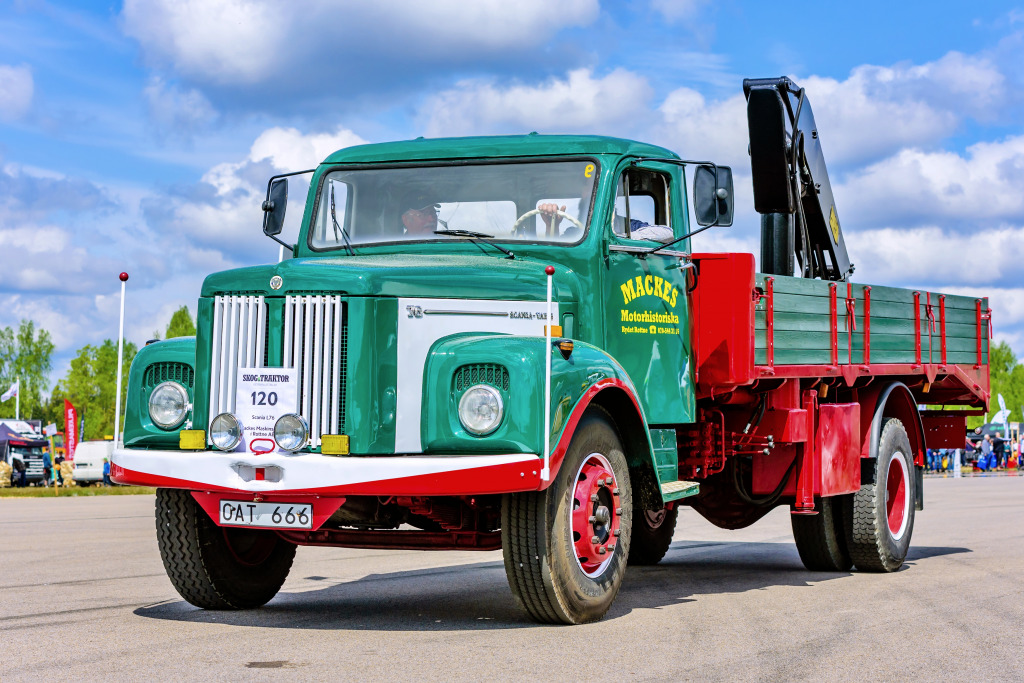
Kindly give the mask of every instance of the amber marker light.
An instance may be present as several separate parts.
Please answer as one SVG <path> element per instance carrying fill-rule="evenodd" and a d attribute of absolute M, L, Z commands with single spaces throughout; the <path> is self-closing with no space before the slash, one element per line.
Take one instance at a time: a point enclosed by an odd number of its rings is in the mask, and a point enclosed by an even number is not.
<path fill-rule="evenodd" d="M 573 350 L 574 346 L 573 342 L 570 340 L 562 340 L 557 343 L 557 346 L 562 355 L 564 359 L 568 360 Z"/>

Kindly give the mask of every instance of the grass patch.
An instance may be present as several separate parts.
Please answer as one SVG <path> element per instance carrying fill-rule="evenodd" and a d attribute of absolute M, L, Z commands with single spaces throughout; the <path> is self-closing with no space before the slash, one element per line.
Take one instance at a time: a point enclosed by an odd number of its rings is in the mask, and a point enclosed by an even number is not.
<path fill-rule="evenodd" d="M 0 498 L 47 498 L 77 496 L 133 495 L 154 494 L 156 489 L 151 487 L 127 486 L 118 486 L 60 487 L 56 496 L 53 487 L 41 487 L 33 486 L 21 488 L 0 488 Z"/>

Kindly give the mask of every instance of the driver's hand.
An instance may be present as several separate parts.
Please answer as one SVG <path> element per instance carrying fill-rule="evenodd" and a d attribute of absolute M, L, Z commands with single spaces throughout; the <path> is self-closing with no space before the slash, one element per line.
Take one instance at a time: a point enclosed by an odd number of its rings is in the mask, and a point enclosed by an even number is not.
<path fill-rule="evenodd" d="M 540 215 L 546 227 L 547 234 L 557 233 L 558 228 L 563 218 L 555 213 L 559 211 L 565 212 L 566 208 L 565 204 L 560 207 L 554 203 L 540 203 L 537 208 L 540 210 Z"/>

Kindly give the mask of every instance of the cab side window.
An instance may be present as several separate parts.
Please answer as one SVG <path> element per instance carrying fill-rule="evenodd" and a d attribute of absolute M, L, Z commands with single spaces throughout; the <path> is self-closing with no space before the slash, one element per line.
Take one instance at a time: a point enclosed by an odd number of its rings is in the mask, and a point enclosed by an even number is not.
<path fill-rule="evenodd" d="M 658 242 L 672 234 L 671 214 L 669 202 L 669 179 L 665 174 L 632 167 L 623 172 L 617 183 L 613 228 L 614 234 L 620 237 L 635 239 L 653 239 Z"/>

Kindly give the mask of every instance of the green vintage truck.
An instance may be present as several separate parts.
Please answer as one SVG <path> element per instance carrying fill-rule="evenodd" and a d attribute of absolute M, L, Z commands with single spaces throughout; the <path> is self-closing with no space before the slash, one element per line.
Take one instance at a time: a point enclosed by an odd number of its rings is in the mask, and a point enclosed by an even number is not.
<path fill-rule="evenodd" d="M 629 564 L 656 564 L 669 550 L 680 505 L 688 505 L 721 528 L 744 528 L 780 504 L 789 507 L 799 556 L 810 571 L 894 571 L 903 563 L 922 498 L 924 448 L 962 445 L 965 416 L 988 406 L 988 300 L 854 283 L 806 94 L 786 79 L 746 81 L 755 207 L 762 217 L 761 273 L 752 254 L 691 253 L 690 236 L 706 228 L 727 229 L 733 214 L 732 172 L 713 163 L 686 161 L 665 148 L 608 137 L 539 135 L 417 140 L 358 146 L 337 151 L 312 171 L 298 238 L 279 263 L 212 274 L 201 287 L 196 337 L 155 343 L 140 350 L 129 372 L 124 434 L 113 455 L 112 477 L 119 483 L 156 486 L 156 536 L 169 578 L 187 602 L 209 609 L 258 608 L 280 591 L 298 545 L 445 550 L 502 550 L 511 591 L 524 611 L 539 622 L 579 623 L 600 619 L 612 604 Z M 269 182 L 264 231 L 279 242 L 287 198 L 287 176 Z"/>

